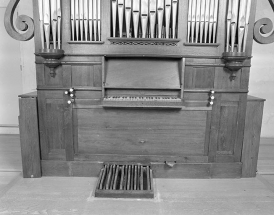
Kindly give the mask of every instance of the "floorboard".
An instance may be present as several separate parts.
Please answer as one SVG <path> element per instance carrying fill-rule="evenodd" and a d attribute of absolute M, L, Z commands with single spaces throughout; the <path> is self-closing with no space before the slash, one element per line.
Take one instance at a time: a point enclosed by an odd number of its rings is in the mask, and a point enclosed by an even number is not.
<path fill-rule="evenodd" d="M 5 172 L 9 171 L 9 172 L 13 171 L 17 171 L 21 172 L 22 171 L 21 152 L 20 144 L 19 135 L 0 135 L 0 171 L 5 171 Z"/>
<path fill-rule="evenodd" d="M 274 138 L 262 138 L 259 150 L 258 167 L 258 173 L 261 174 L 265 175 L 266 174 L 270 174 L 274 175 Z"/>

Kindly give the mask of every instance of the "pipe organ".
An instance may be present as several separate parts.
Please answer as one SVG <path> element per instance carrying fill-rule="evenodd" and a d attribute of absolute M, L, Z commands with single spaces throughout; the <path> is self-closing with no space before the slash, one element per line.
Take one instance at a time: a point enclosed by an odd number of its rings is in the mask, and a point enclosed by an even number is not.
<path fill-rule="evenodd" d="M 255 22 L 256 0 L 67 0 L 43 0 L 33 1 L 34 17 L 21 16 L 13 23 L 13 14 L 19 0 L 11 0 L 6 12 L 5 27 L 12 37 L 19 40 L 28 40 L 34 37 L 37 84 L 37 92 L 20 96 L 20 128 L 24 177 L 59 176 L 96 176 L 100 175 L 99 188 L 110 187 L 127 187 L 124 178 L 126 174 L 131 185 L 144 188 L 143 181 L 152 177 L 179 178 L 220 178 L 255 177 L 263 106 L 264 100 L 248 95 L 248 88 L 251 63 L 253 36 L 258 43 L 269 43 L 274 41 L 274 34 L 262 35 L 270 29 L 271 24 L 269 20 L 263 19 Z M 134 177 L 130 175 L 130 168 L 134 168 Z M 148 194 L 151 195 L 151 189 L 146 185 Z M 22 32 L 17 32 L 14 23 Z M 146 179 L 140 176 L 146 174 Z M 143 170 L 149 170 L 149 174 Z"/>

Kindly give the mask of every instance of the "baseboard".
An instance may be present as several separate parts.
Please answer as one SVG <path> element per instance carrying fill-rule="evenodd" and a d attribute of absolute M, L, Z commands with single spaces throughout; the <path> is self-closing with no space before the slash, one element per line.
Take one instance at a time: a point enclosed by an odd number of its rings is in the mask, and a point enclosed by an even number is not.
<path fill-rule="evenodd" d="M 0 125 L 0 134 L 19 134 L 19 126 L 17 125 Z"/>

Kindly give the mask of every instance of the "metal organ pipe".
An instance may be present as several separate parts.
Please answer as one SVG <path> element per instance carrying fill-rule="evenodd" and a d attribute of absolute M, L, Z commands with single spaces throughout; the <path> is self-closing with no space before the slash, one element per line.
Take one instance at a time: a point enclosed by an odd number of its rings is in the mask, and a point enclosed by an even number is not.
<path fill-rule="evenodd" d="M 130 0 L 125 0 L 125 11 L 126 27 L 126 34 L 127 38 L 131 37 L 131 24 L 132 8 L 132 1 Z"/>
<path fill-rule="evenodd" d="M 146 38 L 147 31 L 148 19 L 148 1 L 146 0 L 141 0 L 141 17 L 142 33 L 142 38 Z"/>
<path fill-rule="evenodd" d="M 101 0 L 70 0 L 71 2 L 71 35 L 71 40 L 74 41 L 88 42 L 91 41 L 101 41 Z M 61 0 L 56 0 L 59 1 Z"/>
<path fill-rule="evenodd" d="M 201 7 L 200 22 L 200 42 L 204 41 L 203 40 L 204 33 L 205 21 L 205 14 L 206 0 L 201 0 Z"/>
<path fill-rule="evenodd" d="M 41 41 L 41 48 L 44 49 L 61 49 L 61 19 L 62 15 L 61 10 L 61 1 L 59 0 L 38 0 L 39 14 L 40 29 Z M 74 14 L 71 15 L 74 17 Z M 52 38 L 52 41 L 49 40 Z"/>
<path fill-rule="evenodd" d="M 140 0 L 134 0 L 133 3 L 133 23 L 134 33 L 134 37 L 137 38 L 138 36 L 139 23 L 140 9 Z"/>
<path fill-rule="evenodd" d="M 246 46 L 248 31 L 251 6 L 251 0 L 229 0 L 228 4 L 227 13 L 227 27 L 226 52 L 237 52 L 241 53 L 246 51 Z"/>
<path fill-rule="evenodd" d="M 216 43 L 217 32 L 218 12 L 219 4 L 219 0 L 189 0 L 188 11 L 188 17 L 187 42 L 190 43 Z"/>
<path fill-rule="evenodd" d="M 112 37 L 116 37 L 116 27 L 118 23 L 119 29 L 119 37 L 121 38 L 125 37 L 128 38 L 132 37 L 137 38 L 170 38 L 177 39 L 178 12 L 178 8 L 179 0 L 116 0 L 112 0 L 111 8 L 112 14 Z M 124 22 L 126 27 L 127 28 L 123 29 Z M 119 18 L 117 24 L 117 13 Z"/>
<path fill-rule="evenodd" d="M 163 23 L 164 11 L 164 0 L 158 0 L 157 3 L 157 11 L 158 27 L 158 38 L 162 38 Z"/>
<path fill-rule="evenodd" d="M 58 30 L 57 35 L 58 49 L 61 49 L 61 19 L 62 15 L 61 10 L 61 0 L 57 0 L 57 22 Z"/>
<path fill-rule="evenodd" d="M 177 17 L 178 11 L 177 13 L 178 7 L 178 0 L 173 0 L 172 3 L 172 38 L 175 39 L 176 37 L 176 29 L 177 21 Z"/>
<path fill-rule="evenodd" d="M 44 27 L 46 43 L 46 48 L 49 49 L 50 49 L 50 24 L 51 26 L 50 19 L 50 4 L 49 0 L 43 0 L 43 9 L 44 23 Z"/>
<path fill-rule="evenodd" d="M 45 45 L 44 40 L 45 42 L 44 33 L 44 23 L 43 8 L 43 1 L 41 0 L 38 1 L 39 11 L 39 15 L 40 29 L 41 41 L 42 45 L 42 49 L 46 48 L 45 47 Z"/>
<path fill-rule="evenodd" d="M 171 11 L 171 0 L 165 0 L 165 27 L 166 31 L 165 36 L 167 38 L 169 38 L 170 25 Z"/>
<path fill-rule="evenodd" d="M 150 36 L 151 38 L 155 38 L 156 21 L 156 8 L 157 4 L 156 0 L 150 0 L 149 11 L 150 9 L 149 13 L 150 27 Z"/>

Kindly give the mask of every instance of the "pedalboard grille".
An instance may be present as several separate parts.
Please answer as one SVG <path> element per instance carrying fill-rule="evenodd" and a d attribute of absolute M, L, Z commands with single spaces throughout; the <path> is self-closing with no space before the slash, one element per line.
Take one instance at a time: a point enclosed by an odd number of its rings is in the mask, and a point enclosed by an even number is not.
<path fill-rule="evenodd" d="M 151 166 L 146 164 L 133 163 L 127 164 L 108 163 L 101 169 L 100 173 L 95 193 L 95 197 L 116 198 L 154 198 L 153 180 L 153 176 Z"/>

